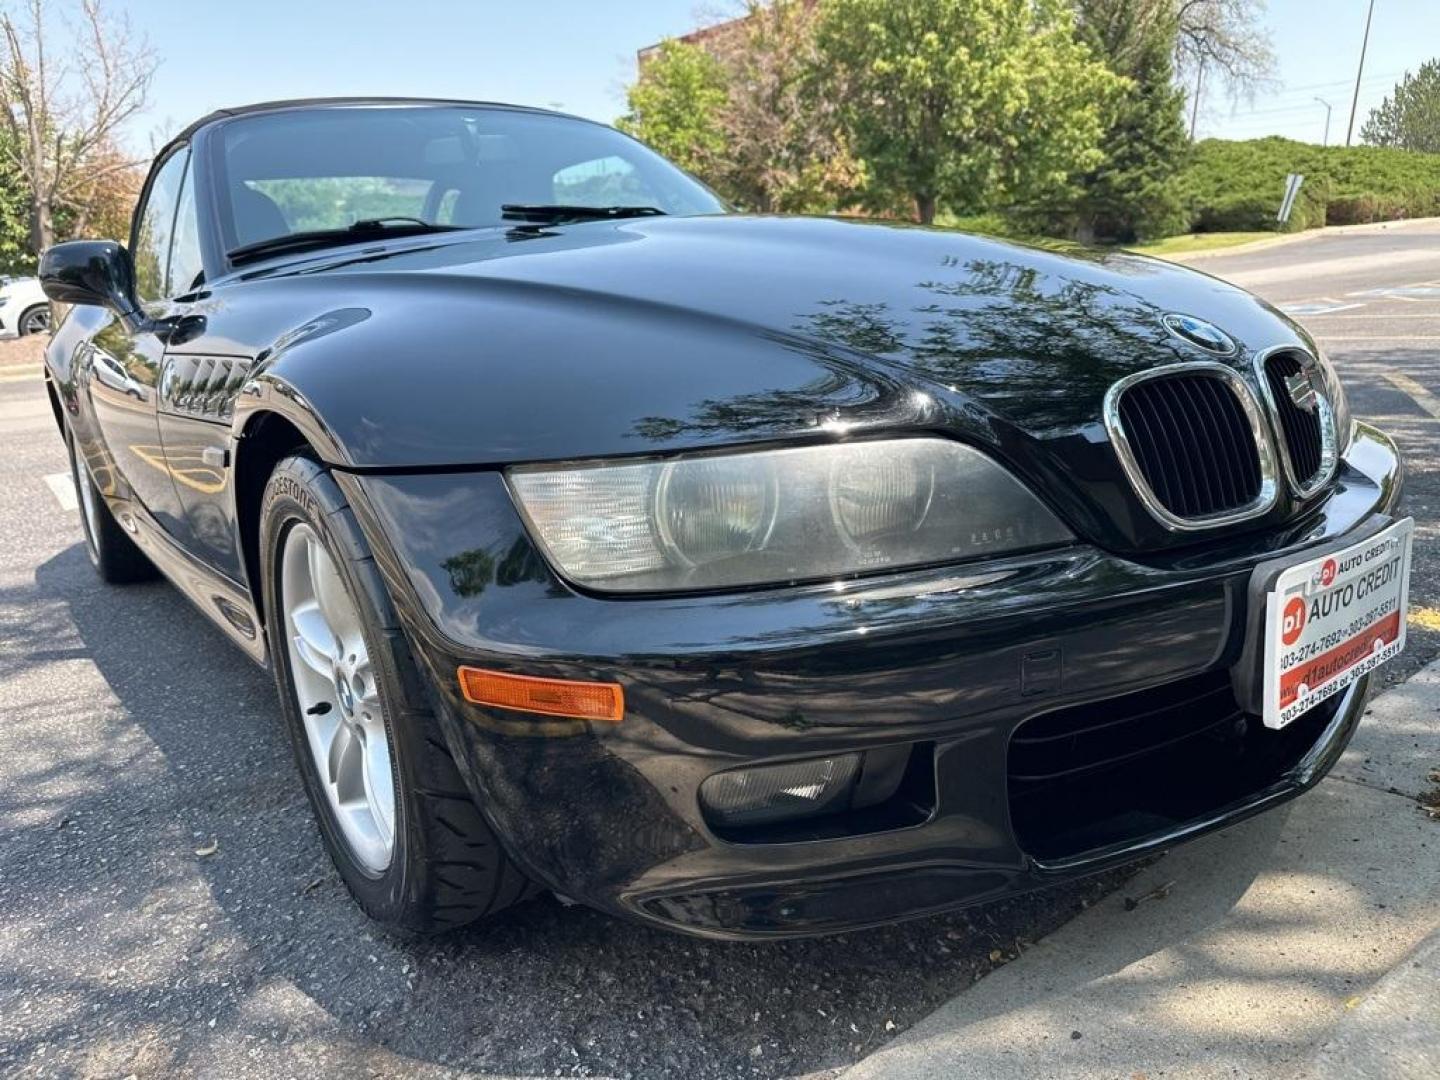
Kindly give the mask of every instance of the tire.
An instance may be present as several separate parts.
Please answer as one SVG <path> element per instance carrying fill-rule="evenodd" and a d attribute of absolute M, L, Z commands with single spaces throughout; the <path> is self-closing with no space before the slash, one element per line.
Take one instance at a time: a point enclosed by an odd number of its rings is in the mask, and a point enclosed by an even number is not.
<path fill-rule="evenodd" d="M 423 691 L 422 677 L 354 515 L 327 469 L 306 455 L 280 461 L 270 478 L 262 501 L 260 533 L 263 598 L 278 694 L 296 760 L 327 851 L 357 902 L 370 917 L 393 929 L 425 933 L 445 932 L 498 912 L 530 893 L 531 885 L 511 860 L 473 801 L 444 742 L 437 719 Z M 307 642 L 323 640 L 314 617 L 327 611 L 332 648 L 325 654 Z M 337 579 L 359 622 L 351 622 L 335 590 Z M 327 690 L 323 668 L 329 663 L 334 674 Z M 381 763 L 380 740 L 388 747 L 388 765 Z M 345 779 L 358 768 L 364 783 Z M 352 798 L 342 799 L 347 781 Z"/>
<path fill-rule="evenodd" d="M 26 309 L 21 315 L 17 323 L 17 334 L 22 337 L 37 333 L 48 332 L 50 325 L 51 314 L 48 304 L 38 304 Z"/>
<path fill-rule="evenodd" d="M 67 427 L 66 444 L 87 553 L 100 578 L 109 584 L 126 584 L 153 579 L 158 575 L 155 567 L 116 520 L 102 496 L 88 466 L 81 459 L 73 433 Z"/>

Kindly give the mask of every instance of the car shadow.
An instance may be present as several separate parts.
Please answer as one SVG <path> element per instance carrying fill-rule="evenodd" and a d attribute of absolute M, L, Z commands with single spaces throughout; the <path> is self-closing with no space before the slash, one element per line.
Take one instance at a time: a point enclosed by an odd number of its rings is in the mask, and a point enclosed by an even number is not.
<path fill-rule="evenodd" d="M 147 969 L 144 985 L 75 974 L 63 990 L 75 1015 L 102 1015 L 109 1026 L 155 1032 L 168 1068 L 227 1071 L 216 1047 L 342 1045 L 389 1062 L 523 1076 L 586 1075 L 786 1076 L 844 1067 L 874 1049 L 1104 895 L 1124 877 L 1118 874 L 897 926 L 815 940 L 753 945 L 699 941 L 623 922 L 545 895 L 471 929 L 441 938 L 401 938 L 383 933 L 353 905 L 322 849 L 280 724 L 271 677 L 246 659 L 165 583 L 120 589 L 97 587 L 82 549 L 75 544 L 36 569 L 36 625 L 15 629 L 29 645 L 16 667 L 41 654 L 91 661 L 115 699 L 101 717 L 104 752 L 70 764 L 58 794 L 42 796 L 61 776 L 31 776 L 0 794 L 0 819 L 37 823 L 21 829 L 36 858 L 67 862 L 66 844 L 107 844 L 109 858 L 69 864 L 83 895 L 31 918 L 36 940 L 119 907 L 129 920 L 102 941 L 117 970 Z M 15 969 L 0 975 L 18 980 L 16 994 L 56 992 L 54 978 Z M 70 1030 L 57 1020 L 58 1030 L 31 1033 L 32 1045 Z M 52 711 L 72 706 L 42 697 L 32 707 Z M 168 935 L 185 946 L 168 952 L 153 945 Z M 1266 857 L 1262 832 L 1253 853 L 1256 866 Z"/>

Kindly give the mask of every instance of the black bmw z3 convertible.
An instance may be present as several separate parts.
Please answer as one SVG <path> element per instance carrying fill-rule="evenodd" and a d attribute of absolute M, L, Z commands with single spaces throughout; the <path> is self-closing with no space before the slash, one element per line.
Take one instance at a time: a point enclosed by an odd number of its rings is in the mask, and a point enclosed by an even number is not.
<path fill-rule="evenodd" d="M 384 924 L 431 931 L 467 924 L 543 887 L 650 925 L 717 937 L 777 937 L 838 931 L 969 905 L 1131 861 L 1288 800 L 1328 772 L 1359 721 L 1371 671 L 1403 648 L 1411 521 L 1395 516 L 1402 468 L 1389 438 L 1352 417 L 1333 369 L 1305 331 L 1259 299 L 1208 276 L 1129 254 L 1064 253 L 889 223 L 736 214 L 684 172 L 610 127 L 542 111 L 459 101 L 333 100 L 267 104 L 212 114 L 183 131 L 154 161 L 128 244 L 76 240 L 44 253 L 43 288 L 64 313 L 46 353 L 46 383 L 71 459 L 87 548 L 102 580 L 119 584 L 162 572 L 250 657 L 272 668 L 295 756 L 329 853 L 362 907 Z"/>

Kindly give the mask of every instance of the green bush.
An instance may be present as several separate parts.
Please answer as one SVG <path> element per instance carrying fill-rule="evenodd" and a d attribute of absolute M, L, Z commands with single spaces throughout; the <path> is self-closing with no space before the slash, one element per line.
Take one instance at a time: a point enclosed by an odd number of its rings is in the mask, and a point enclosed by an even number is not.
<path fill-rule="evenodd" d="M 969 215 L 958 215 L 943 207 L 937 214 L 934 224 L 939 227 L 953 229 L 969 233 L 1007 238 L 1024 238 L 1033 234 L 1033 230 L 1028 231 L 1013 220 L 998 212 Z"/>
<path fill-rule="evenodd" d="M 1240 142 L 1210 139 L 1199 143 L 1182 180 L 1191 231 L 1293 231 L 1329 224 L 1350 224 L 1440 214 L 1440 156 L 1378 147 L 1321 147 L 1276 137 Z M 1284 193 L 1285 176 L 1294 171 L 1306 177 L 1289 222 L 1284 225 L 1274 220 Z"/>

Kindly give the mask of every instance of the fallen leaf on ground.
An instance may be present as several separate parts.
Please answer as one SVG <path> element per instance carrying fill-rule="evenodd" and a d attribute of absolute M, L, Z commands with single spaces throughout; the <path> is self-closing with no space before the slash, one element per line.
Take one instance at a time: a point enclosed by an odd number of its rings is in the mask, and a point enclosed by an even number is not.
<path fill-rule="evenodd" d="M 213 839 L 210 843 L 194 850 L 194 854 L 199 857 L 207 857 L 213 855 L 218 849 L 218 841 Z"/>

